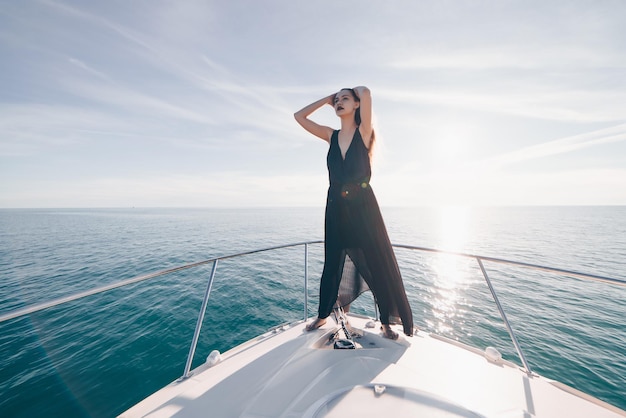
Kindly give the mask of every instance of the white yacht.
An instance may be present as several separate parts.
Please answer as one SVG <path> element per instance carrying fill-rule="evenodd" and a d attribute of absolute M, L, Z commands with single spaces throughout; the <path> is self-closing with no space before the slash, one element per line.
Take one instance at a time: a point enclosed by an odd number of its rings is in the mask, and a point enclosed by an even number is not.
<path fill-rule="evenodd" d="M 379 417 L 480 417 L 519 418 L 542 417 L 595 418 L 626 417 L 626 412 L 557 381 L 543 377 L 532 370 L 521 349 L 484 267 L 483 261 L 514 264 L 532 269 L 548 270 L 565 275 L 625 285 L 624 281 L 527 264 L 476 256 L 461 255 L 475 258 L 478 263 L 521 360 L 521 365 L 504 360 L 495 347 L 472 347 L 419 329 L 410 337 L 403 335 L 401 325 L 397 326 L 398 340 L 384 339 L 377 318 L 339 312 L 320 329 L 310 332 L 305 331 L 307 319 L 277 327 L 224 353 L 213 351 L 204 364 L 191 371 L 189 358 L 184 376 L 123 413 L 121 417 Z M 202 324 L 202 318 L 217 266 L 216 258 L 198 323 Z M 198 325 L 189 355 L 192 359 L 200 329 Z M 407 247 L 418 250 L 437 251 L 416 247 Z"/>
<path fill-rule="evenodd" d="M 477 262 L 519 358 L 519 364 L 504 359 L 496 347 L 473 347 L 445 337 L 416 328 L 413 336 L 403 335 L 401 325 L 394 326 L 400 337 L 395 341 L 383 337 L 375 310 L 372 316 L 336 311 L 333 319 L 317 330 L 306 332 L 308 305 L 304 296 L 304 315 L 297 321 L 276 327 L 223 353 L 213 350 L 202 365 L 191 368 L 207 305 L 220 260 L 291 247 L 303 246 L 305 254 L 304 288 L 307 295 L 307 269 L 308 245 L 321 243 L 312 241 L 263 249 L 211 259 L 135 278 L 44 304 L 23 309 L 2 317 L 1 321 L 97 293 L 178 271 L 213 264 L 182 377 L 171 383 L 122 413 L 120 417 L 371 417 L 466 417 L 529 418 L 533 417 L 602 418 L 626 417 L 625 411 L 558 381 L 544 377 L 534 371 L 527 361 L 483 262 L 512 265 L 529 270 L 541 270 L 585 280 L 601 281 L 618 286 L 626 286 L 624 280 L 475 255 L 454 253 L 412 246 L 394 246 L 406 249 L 448 254 L 473 259 Z"/>

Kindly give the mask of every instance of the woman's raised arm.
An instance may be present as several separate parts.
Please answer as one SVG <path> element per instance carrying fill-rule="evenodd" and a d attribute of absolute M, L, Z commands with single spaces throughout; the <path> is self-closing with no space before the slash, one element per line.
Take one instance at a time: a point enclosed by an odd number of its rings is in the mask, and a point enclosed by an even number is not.
<path fill-rule="evenodd" d="M 370 90 L 364 86 L 359 86 L 353 88 L 360 101 L 360 111 L 361 123 L 359 129 L 362 137 L 367 148 L 369 149 L 372 139 L 373 126 L 372 123 L 372 99 Z"/>
<path fill-rule="evenodd" d="M 327 126 L 320 125 L 308 118 L 310 114 L 327 104 L 333 106 L 335 94 L 332 94 L 328 96 L 310 104 L 293 114 L 297 122 L 306 130 L 312 134 L 330 143 L 330 139 L 333 132 L 333 129 Z"/>

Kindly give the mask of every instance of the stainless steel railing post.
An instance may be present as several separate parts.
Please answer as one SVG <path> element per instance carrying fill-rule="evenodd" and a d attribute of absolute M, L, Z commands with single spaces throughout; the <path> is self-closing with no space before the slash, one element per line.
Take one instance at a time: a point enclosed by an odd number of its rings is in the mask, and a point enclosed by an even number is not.
<path fill-rule="evenodd" d="M 304 265 L 304 318 L 305 322 L 308 317 L 308 243 L 303 244 L 305 248 Z"/>
<path fill-rule="evenodd" d="M 512 328 L 500 303 L 498 297 L 485 269 L 483 264 L 481 258 L 477 257 L 476 258 L 489 289 L 496 304 L 501 316 L 510 335 L 512 341 L 523 364 L 525 369 L 526 373 L 530 375 L 532 371 L 523 353 L 515 335 Z"/>
<path fill-rule="evenodd" d="M 198 317 L 196 325 L 192 342 L 186 363 L 184 373 L 180 380 L 190 377 L 190 372 L 192 363 L 199 337 L 200 332 L 206 309 L 211 290 L 219 259 L 215 259 L 210 277 L 207 286 L 201 308 Z"/>

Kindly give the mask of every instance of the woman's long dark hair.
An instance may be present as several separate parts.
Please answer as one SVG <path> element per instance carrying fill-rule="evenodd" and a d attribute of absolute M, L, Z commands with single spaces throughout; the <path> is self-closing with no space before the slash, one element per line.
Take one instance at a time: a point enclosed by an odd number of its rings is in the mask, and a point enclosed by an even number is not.
<path fill-rule="evenodd" d="M 374 129 L 372 129 L 370 145 L 368 150 L 368 154 L 371 160 L 373 155 L 373 151 L 376 138 Z M 342 88 L 339 92 L 345 90 L 350 92 L 354 100 L 360 103 L 360 100 L 353 88 Z M 355 112 L 355 122 L 358 128 L 361 124 L 360 105 Z"/>

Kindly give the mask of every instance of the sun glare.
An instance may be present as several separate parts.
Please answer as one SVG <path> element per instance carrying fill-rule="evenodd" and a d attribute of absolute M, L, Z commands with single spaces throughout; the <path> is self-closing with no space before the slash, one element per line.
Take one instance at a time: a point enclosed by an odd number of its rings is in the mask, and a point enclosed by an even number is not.
<path fill-rule="evenodd" d="M 452 251 L 461 251 L 466 242 L 468 222 L 469 208 L 457 206 L 450 206 L 441 208 L 441 248 Z"/>
<path fill-rule="evenodd" d="M 438 127 L 434 137 L 434 145 L 435 143 L 434 155 L 437 165 L 442 165 L 446 166 L 459 162 L 467 150 L 470 139 L 470 129 L 465 125 L 456 123 L 453 123 Z"/>
<path fill-rule="evenodd" d="M 435 320 L 434 326 L 440 333 L 453 333 L 459 322 L 463 324 L 463 314 L 459 307 L 459 303 L 462 299 L 463 290 L 468 284 L 467 262 L 464 258 L 449 254 L 438 254 L 434 262 L 435 278 L 435 292 L 432 303 Z M 469 209 L 465 207 L 443 207 L 440 213 L 440 242 L 438 247 L 444 250 L 456 252 L 461 252 L 466 242 L 469 213 Z"/>
<path fill-rule="evenodd" d="M 468 215 L 469 209 L 465 207 L 443 207 L 441 211 L 440 241 L 439 248 L 447 251 L 458 252 L 462 251 L 466 241 L 468 222 Z M 437 270 L 438 286 L 449 289 L 455 289 L 466 280 L 466 273 L 464 268 L 465 262 L 464 258 L 449 254 L 439 254 L 437 259 L 436 270 Z"/>

